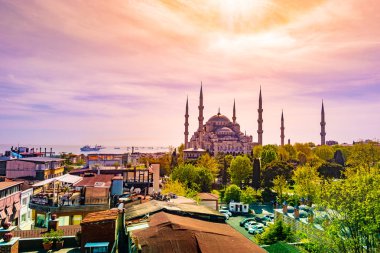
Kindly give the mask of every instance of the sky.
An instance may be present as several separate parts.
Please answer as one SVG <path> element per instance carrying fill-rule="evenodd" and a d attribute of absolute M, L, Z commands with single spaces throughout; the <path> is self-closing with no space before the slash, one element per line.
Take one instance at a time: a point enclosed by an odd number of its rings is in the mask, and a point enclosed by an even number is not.
<path fill-rule="evenodd" d="M 203 83 L 205 121 L 219 111 L 231 119 L 233 101 L 236 100 L 237 120 L 243 130 L 257 142 L 258 95 L 261 86 L 263 98 L 264 144 L 280 144 L 280 117 L 283 109 L 285 121 L 285 138 L 293 142 L 320 142 L 320 112 L 323 98 L 326 115 L 326 139 L 349 143 L 361 139 L 380 139 L 380 19 L 380 2 L 376 0 L 265 0 L 219 0 L 170 1 L 166 0 L 60 1 L 13 1 L 0 1 L 0 144 L 50 144 L 71 145 L 100 144 L 104 145 L 179 146 L 183 141 L 185 105 L 188 95 L 190 115 L 190 134 L 197 129 L 199 88 Z"/>

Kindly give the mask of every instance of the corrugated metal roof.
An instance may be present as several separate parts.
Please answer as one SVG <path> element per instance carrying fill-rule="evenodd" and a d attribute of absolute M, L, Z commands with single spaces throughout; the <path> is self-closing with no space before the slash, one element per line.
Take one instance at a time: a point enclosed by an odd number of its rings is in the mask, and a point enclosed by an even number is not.
<path fill-rule="evenodd" d="M 110 220 L 116 220 L 118 216 L 118 210 L 117 208 L 113 208 L 113 209 L 97 212 L 87 214 L 83 220 L 82 219 L 81 224 L 84 224 L 96 222 Z"/>
<path fill-rule="evenodd" d="M 161 210 L 174 211 L 179 212 L 196 214 L 203 215 L 207 215 L 219 217 L 223 219 L 226 217 L 222 214 L 205 206 L 193 204 L 177 204 L 168 202 L 152 200 L 148 202 L 128 207 L 126 210 L 125 216 L 126 220 L 130 220 L 142 217 L 149 213 L 150 214 L 155 213 Z"/>
<path fill-rule="evenodd" d="M 221 252 L 242 253 L 248 252 L 261 253 L 267 252 L 245 237 L 227 224 L 204 221 L 176 215 L 170 214 L 162 212 L 151 215 L 148 228 L 132 232 L 132 235 L 142 248 L 142 252 L 158 253 L 173 252 L 177 252 L 196 253 L 200 252 L 207 253 Z"/>

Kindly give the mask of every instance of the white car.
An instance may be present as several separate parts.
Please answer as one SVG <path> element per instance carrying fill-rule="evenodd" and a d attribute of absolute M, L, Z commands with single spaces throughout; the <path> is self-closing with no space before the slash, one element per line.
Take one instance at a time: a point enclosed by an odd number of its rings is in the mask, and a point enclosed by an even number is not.
<path fill-rule="evenodd" d="M 232 213 L 230 211 L 226 210 L 219 210 L 220 213 L 227 214 L 230 218 L 232 215 Z"/>
<path fill-rule="evenodd" d="M 259 226 L 260 225 L 253 225 L 248 228 L 248 232 L 251 234 L 260 234 L 264 232 L 264 228 Z"/>
<path fill-rule="evenodd" d="M 227 221 L 229 219 L 229 215 L 225 213 L 222 213 L 226 218 Z"/>
<path fill-rule="evenodd" d="M 246 222 L 244 225 L 244 226 L 247 231 L 249 227 L 253 225 L 256 225 L 258 223 L 255 221 L 248 221 L 250 222 Z"/>

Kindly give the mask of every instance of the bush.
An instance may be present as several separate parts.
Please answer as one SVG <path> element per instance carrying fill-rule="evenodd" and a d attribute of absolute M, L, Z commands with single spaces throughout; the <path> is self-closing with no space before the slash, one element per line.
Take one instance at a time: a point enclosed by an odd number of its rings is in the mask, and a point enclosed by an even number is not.
<path fill-rule="evenodd" d="M 259 244 L 273 244 L 280 241 L 293 242 L 295 238 L 293 233 L 290 228 L 291 227 L 284 224 L 282 220 L 277 220 L 274 224 L 269 226 L 264 232 L 264 233 L 260 235 L 260 234 L 256 235 L 256 239 Z"/>

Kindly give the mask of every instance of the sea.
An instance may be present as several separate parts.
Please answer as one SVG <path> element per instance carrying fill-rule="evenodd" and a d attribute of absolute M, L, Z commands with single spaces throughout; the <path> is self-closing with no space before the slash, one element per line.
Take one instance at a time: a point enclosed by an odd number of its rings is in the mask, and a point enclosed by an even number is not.
<path fill-rule="evenodd" d="M 103 154 L 107 153 L 110 154 L 119 154 L 128 153 L 132 152 L 132 146 L 106 146 L 98 151 L 94 151 L 84 152 L 79 149 L 83 146 L 77 145 L 44 145 L 26 144 L 24 145 L 13 145 L 13 147 L 28 147 L 29 149 L 34 148 L 36 152 L 40 150 L 43 152 L 45 151 L 50 152 L 51 148 L 54 155 L 58 155 L 62 153 L 85 154 L 98 154 L 96 153 Z M 165 152 L 169 152 L 170 147 L 136 146 L 134 146 L 134 152 L 146 153 Z M 0 154 L 4 154 L 6 150 L 7 151 L 11 149 L 12 145 L 10 144 L 0 144 Z"/>

